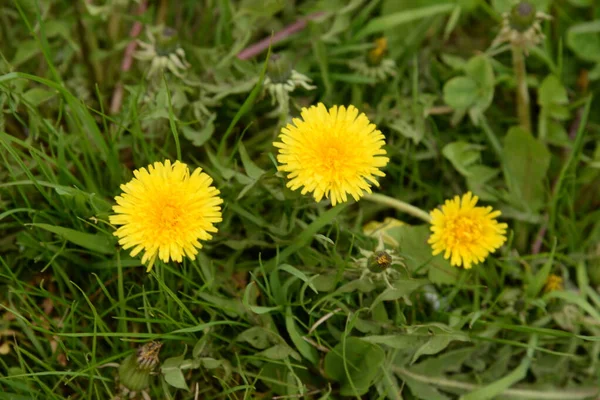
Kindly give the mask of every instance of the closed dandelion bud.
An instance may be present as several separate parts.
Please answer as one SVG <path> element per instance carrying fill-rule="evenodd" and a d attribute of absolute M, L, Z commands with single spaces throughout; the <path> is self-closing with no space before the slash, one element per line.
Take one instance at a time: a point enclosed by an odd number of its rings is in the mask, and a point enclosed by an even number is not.
<path fill-rule="evenodd" d="M 512 8 L 509 18 L 510 26 L 514 29 L 520 32 L 525 32 L 536 20 L 536 9 L 534 5 L 526 1 L 521 1 Z"/>
<path fill-rule="evenodd" d="M 372 254 L 373 255 L 369 258 L 367 266 L 370 272 L 379 273 L 384 271 L 389 268 L 392 264 L 392 256 L 388 253 L 384 251 L 377 251 Z"/>
<path fill-rule="evenodd" d="M 162 56 L 168 55 L 176 50 L 179 46 L 179 39 L 176 30 L 170 27 L 164 27 L 160 33 L 157 37 L 156 41 L 157 47 L 157 53 Z"/>
<path fill-rule="evenodd" d="M 275 54 L 270 57 L 267 66 L 267 74 L 270 79 L 272 83 L 283 83 L 287 81 L 290 77 L 292 72 L 292 65 L 287 56 L 283 54 Z"/>
<path fill-rule="evenodd" d="M 151 374 L 154 369 L 159 363 L 159 354 L 162 344 L 158 342 L 150 342 L 139 348 L 136 354 L 129 355 L 121 364 L 119 368 L 119 379 L 121 384 L 131 391 L 139 391 L 145 389 L 149 386 Z"/>

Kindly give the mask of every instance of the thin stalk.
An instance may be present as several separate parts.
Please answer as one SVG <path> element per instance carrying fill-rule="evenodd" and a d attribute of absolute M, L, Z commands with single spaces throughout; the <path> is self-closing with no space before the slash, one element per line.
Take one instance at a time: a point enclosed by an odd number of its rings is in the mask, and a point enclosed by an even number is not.
<path fill-rule="evenodd" d="M 526 79 L 526 71 L 525 58 L 523 50 L 520 46 L 513 45 L 511 46 L 512 52 L 513 67 L 517 86 L 516 92 L 517 102 L 517 113 L 520 126 L 529 132 L 532 132 L 531 128 L 530 103 L 528 89 Z"/>
<path fill-rule="evenodd" d="M 589 398 L 597 395 L 600 391 L 598 387 L 584 387 L 579 389 L 569 390 L 541 390 L 508 388 L 503 391 L 501 395 L 518 397 L 526 399 L 545 400 L 553 400 L 572 399 L 572 400 Z M 424 383 L 442 388 L 455 389 L 463 390 L 467 392 L 471 392 L 481 387 L 481 386 L 464 382 L 438 377 L 432 377 L 419 374 L 400 367 L 392 367 L 395 373 L 402 377 L 406 377 L 422 383 Z"/>
<path fill-rule="evenodd" d="M 423 210 L 419 208 L 407 203 L 391 197 L 382 194 L 376 193 L 364 195 L 364 199 L 377 203 L 391 207 L 420 219 L 428 223 L 432 222 L 429 214 Z"/>
<path fill-rule="evenodd" d="M 502 153 L 503 153 L 501 144 L 496 135 L 491 128 L 487 120 L 483 114 L 479 122 L 483 130 L 494 151 L 500 160 L 502 159 Z"/>

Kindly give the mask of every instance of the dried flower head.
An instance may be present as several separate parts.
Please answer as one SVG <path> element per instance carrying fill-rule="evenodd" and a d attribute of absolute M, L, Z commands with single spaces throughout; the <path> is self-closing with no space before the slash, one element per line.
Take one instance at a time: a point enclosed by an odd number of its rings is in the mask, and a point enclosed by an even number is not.
<path fill-rule="evenodd" d="M 193 260 L 201 247 L 200 240 L 209 240 L 213 237 L 209 234 L 217 231 L 215 223 L 222 221 L 219 192 L 212 184 L 212 179 L 198 167 L 192 174 L 186 164 L 177 161 L 173 164 L 167 159 L 164 163 L 156 162 L 146 168 L 141 168 L 134 171 L 134 177 L 129 183 L 120 186 L 124 193 L 115 198 L 117 205 L 113 206 L 114 215 L 109 216 L 110 223 L 120 226 L 113 235 L 119 237 L 119 243 L 126 249 L 133 247 L 131 253 L 133 257 L 143 251 L 142 263 L 148 263 L 148 272 L 152 267 L 157 256 L 166 263 L 171 259 L 181 263 L 185 255 Z"/>
<path fill-rule="evenodd" d="M 514 46 L 522 48 L 526 55 L 529 49 L 539 44 L 545 37 L 542 31 L 541 22 L 550 19 L 550 16 L 542 12 L 537 11 L 534 5 L 527 1 L 521 1 L 513 7 L 510 12 L 503 14 L 502 25 L 501 31 L 492 43 L 492 47 L 496 47 L 502 43 L 509 43 Z"/>
<path fill-rule="evenodd" d="M 376 235 L 378 239 L 377 247 L 372 251 L 364 249 L 359 249 L 362 257 L 354 260 L 354 267 L 360 274 L 360 279 L 366 279 L 373 283 L 384 282 L 387 287 L 393 288 L 393 282 L 400 278 L 400 274 L 397 270 L 393 268 L 393 265 L 399 265 L 405 268 L 404 259 L 396 254 L 395 250 L 386 248 L 381 235 Z"/>
<path fill-rule="evenodd" d="M 473 265 L 484 261 L 486 257 L 500 247 L 506 240 L 507 224 L 497 222 L 496 218 L 501 215 L 500 211 L 493 211 L 492 207 L 476 207 L 479 198 L 469 192 L 461 197 L 457 196 L 451 200 L 447 200 L 441 207 L 430 212 L 431 218 L 431 235 L 428 242 L 432 245 L 434 255 L 444 252 L 444 258 L 449 259 L 452 266 L 462 266 L 466 269 L 470 269 Z"/>
<path fill-rule="evenodd" d="M 276 112 L 287 114 L 289 110 L 290 93 L 296 90 L 299 86 L 307 90 L 314 90 L 316 86 L 311 85 L 311 79 L 293 69 L 285 56 L 273 55 L 269 61 L 267 75 L 263 83 L 263 86 L 270 96 L 272 100 L 272 104 L 278 104 Z"/>
<path fill-rule="evenodd" d="M 371 184 L 379 185 L 375 177 L 386 175 L 379 169 L 386 166 L 389 160 L 383 147 L 385 144 L 384 137 L 369 120 L 354 107 L 335 106 L 327 110 L 323 103 L 303 109 L 301 113 L 302 119 L 294 118 L 292 123 L 283 128 L 279 143 L 275 141 L 274 146 L 279 148 L 277 159 L 280 163 L 279 170 L 287 173 L 289 181 L 286 185 L 294 191 L 302 187 L 302 194 L 312 193 L 317 202 L 324 197 L 329 198 L 334 206 L 338 203 L 348 201 L 348 193 L 356 200 L 360 199 L 364 191 L 371 193 Z"/>
<path fill-rule="evenodd" d="M 140 391 L 146 389 L 149 385 L 152 371 L 159 365 L 159 353 L 162 346 L 160 342 L 153 341 L 144 345 L 137 350 L 136 354 L 129 355 L 119 366 L 119 378 L 120 384 L 126 388 L 125 393 Z"/>
<path fill-rule="evenodd" d="M 177 42 L 176 32 L 170 28 L 164 28 L 160 27 L 157 34 L 148 28 L 147 33 L 149 44 L 139 40 L 137 42 L 141 49 L 135 52 L 134 57 L 142 61 L 149 61 L 150 65 L 147 75 L 148 79 L 152 77 L 156 74 L 168 70 L 176 76 L 182 78 L 190 65 L 186 60 L 185 51 L 181 48 Z"/>

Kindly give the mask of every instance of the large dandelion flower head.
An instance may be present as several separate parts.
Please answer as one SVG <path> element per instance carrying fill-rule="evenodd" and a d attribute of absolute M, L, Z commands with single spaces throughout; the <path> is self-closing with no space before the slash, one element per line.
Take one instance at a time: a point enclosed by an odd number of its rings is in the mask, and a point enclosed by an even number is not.
<path fill-rule="evenodd" d="M 433 256 L 444 252 L 444 258 L 449 259 L 453 266 L 462 266 L 466 269 L 470 269 L 473 265 L 484 261 L 486 257 L 500 247 L 506 240 L 506 235 L 507 224 L 497 222 L 496 218 L 500 215 L 500 211 L 495 211 L 490 207 L 476 207 L 479 198 L 468 192 L 461 197 L 457 196 L 451 200 L 447 200 L 441 209 L 436 209 L 430 212 L 431 218 L 431 228 L 432 234 L 428 240 L 433 249 Z"/>
<path fill-rule="evenodd" d="M 316 201 L 320 201 L 323 197 L 329 198 L 334 206 L 338 203 L 348 201 L 348 194 L 358 201 L 365 191 L 371 193 L 371 185 L 379 185 L 375 177 L 386 175 L 379 169 L 385 167 L 389 160 L 383 147 L 385 143 L 384 136 L 368 119 L 365 114 L 361 113 L 354 107 L 334 106 L 328 110 L 320 102 L 318 105 L 302 109 L 301 119 L 295 118 L 283 129 L 278 141 L 273 144 L 280 149 L 277 159 L 280 164 L 279 170 L 287 173 L 289 181 L 286 185 L 294 191 L 302 186 L 301 194 L 312 193 Z"/>
<path fill-rule="evenodd" d="M 212 184 L 212 179 L 198 167 L 191 174 L 187 165 L 178 161 L 172 164 L 168 159 L 164 163 L 156 162 L 146 168 L 141 168 L 134 171 L 134 178 L 129 182 L 121 186 L 123 193 L 115 198 L 117 205 L 113 206 L 114 215 L 109 217 L 110 223 L 121 226 L 113 234 L 119 238 L 119 243 L 126 249 L 133 248 L 130 256 L 135 256 L 143 251 L 142 263 L 146 264 L 149 272 L 157 256 L 164 262 L 171 260 L 182 262 L 184 255 L 194 260 L 202 241 L 212 239 L 211 233 L 218 232 L 215 223 L 222 221 L 219 192 Z"/>

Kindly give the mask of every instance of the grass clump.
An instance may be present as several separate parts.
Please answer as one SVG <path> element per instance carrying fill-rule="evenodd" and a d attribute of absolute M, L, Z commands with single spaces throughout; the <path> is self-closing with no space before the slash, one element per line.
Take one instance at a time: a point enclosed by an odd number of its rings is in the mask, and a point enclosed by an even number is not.
<path fill-rule="evenodd" d="M 196 399 L 289 398 L 324 399 L 596 399 L 600 392 L 600 134 L 596 95 L 600 73 L 599 11 L 594 1 L 379 1 L 136 1 L 78 2 L 50 1 L 13 1 L 0 7 L 0 399 L 113 399 L 136 398 Z M 160 164 L 153 179 L 138 179 L 141 169 Z M 512 19 L 525 9 L 530 17 L 515 29 Z M 129 213 L 144 223 L 130 227 Z"/>

